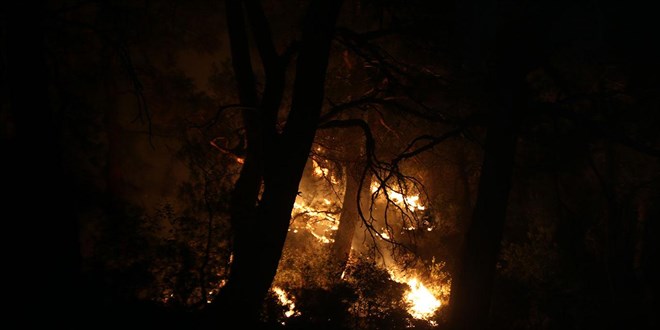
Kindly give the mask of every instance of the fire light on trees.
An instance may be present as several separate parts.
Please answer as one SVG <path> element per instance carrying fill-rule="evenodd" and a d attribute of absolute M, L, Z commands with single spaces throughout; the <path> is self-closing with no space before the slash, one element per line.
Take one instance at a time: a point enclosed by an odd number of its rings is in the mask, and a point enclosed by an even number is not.
<path fill-rule="evenodd" d="M 329 186 L 338 181 L 334 175 L 335 169 L 322 166 L 322 161 L 310 160 L 310 176 L 304 179 L 300 189 L 301 191 L 293 207 L 292 220 L 289 232 L 298 235 L 305 233 L 311 234 L 320 244 L 325 246 L 334 243 L 334 235 L 338 229 L 341 210 L 340 196 Z M 449 283 L 427 275 L 425 280 L 414 270 L 401 271 L 397 262 L 383 264 L 384 269 L 389 273 L 392 281 L 406 285 L 406 289 L 400 298 L 411 318 L 425 321 L 434 327 L 436 314 L 443 306 L 443 301 L 447 301 L 449 289 Z M 385 183 L 375 180 L 370 183 L 372 203 L 395 205 L 389 212 L 395 211 L 406 214 L 401 216 L 401 221 L 387 222 L 383 225 L 379 225 L 378 236 L 385 241 L 395 241 L 401 238 L 395 228 L 399 228 L 402 232 L 415 230 L 422 227 L 421 221 L 416 221 L 422 212 L 428 210 L 427 206 L 422 203 L 421 193 L 416 186 L 399 183 Z M 278 294 L 280 305 L 284 306 L 288 304 L 287 296 L 283 290 L 275 286 L 272 291 Z M 286 316 L 294 315 L 293 309 L 289 309 Z M 430 226 L 423 231 L 428 232 L 434 229 Z M 346 280 L 343 271 L 341 279 Z M 382 220 L 371 219 L 377 223 Z M 381 214 L 376 217 L 388 216 Z M 397 224 L 393 229 L 392 224 Z M 393 212 L 390 217 L 395 216 Z"/>

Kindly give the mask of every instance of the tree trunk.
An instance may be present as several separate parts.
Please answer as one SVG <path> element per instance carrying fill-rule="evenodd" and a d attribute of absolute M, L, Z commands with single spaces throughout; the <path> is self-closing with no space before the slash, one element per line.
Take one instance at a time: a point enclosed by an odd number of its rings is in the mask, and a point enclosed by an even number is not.
<path fill-rule="evenodd" d="M 486 21 L 482 27 L 481 36 L 485 41 L 472 51 L 488 51 L 494 57 L 495 69 L 489 74 L 487 69 L 485 84 L 487 89 L 494 91 L 491 117 L 489 121 L 484 153 L 484 157 L 476 200 L 471 222 L 466 233 L 457 273 L 453 277 L 450 306 L 450 325 L 456 329 L 487 329 L 490 310 L 493 283 L 505 220 L 514 162 L 518 121 L 526 102 L 525 83 L 526 61 L 524 49 L 526 43 L 520 39 L 518 29 L 525 27 L 519 24 L 521 16 L 511 16 L 512 12 L 499 12 L 493 21 Z M 496 33 L 483 28 L 490 25 L 496 28 Z M 483 55 L 474 55 L 477 59 Z"/>
<path fill-rule="evenodd" d="M 363 178 L 361 177 L 365 163 L 358 162 L 356 168 L 348 167 L 347 169 L 346 186 L 339 223 L 338 229 L 335 235 L 335 240 L 331 248 L 330 261 L 332 263 L 330 276 L 331 280 L 339 280 L 346 266 L 349 259 L 352 243 L 359 219 L 358 206 L 359 202 L 364 210 L 367 207 L 370 197 L 369 189 L 370 185 L 370 177 Z M 355 150 L 349 147 L 347 153 Z M 360 193 L 360 185 L 363 179 L 362 188 Z"/>
<path fill-rule="evenodd" d="M 508 93 L 511 99 L 501 104 L 497 118 L 489 127 L 477 198 L 472 220 L 465 238 L 460 270 L 454 278 L 451 297 L 452 319 L 453 324 L 459 329 L 485 329 L 487 324 L 492 288 L 492 283 L 504 225 L 514 158 L 516 137 L 511 108 L 521 105 L 513 104 L 514 98 L 523 97 L 511 89 Z"/>
<path fill-rule="evenodd" d="M 346 180 L 346 187 L 340 216 L 338 229 L 335 234 L 334 241 L 331 248 L 330 261 L 332 264 L 330 276 L 332 280 L 338 279 L 341 275 L 349 258 L 352 241 L 359 215 L 357 210 L 358 204 L 359 179 L 348 173 Z"/>
<path fill-rule="evenodd" d="M 264 120 L 257 111 L 252 111 L 257 118 L 246 118 L 246 129 L 248 136 L 248 153 L 232 197 L 233 257 L 228 281 L 212 310 L 221 312 L 223 319 L 214 314 L 206 325 L 217 326 L 223 323 L 257 324 L 263 303 L 275 275 L 286 237 L 292 209 L 298 190 L 298 186 L 312 145 L 323 100 L 325 78 L 331 41 L 341 2 L 317 0 L 310 4 L 303 30 L 297 62 L 291 109 L 283 133 L 273 142 L 270 136 L 264 136 L 263 131 L 276 131 L 258 124 L 256 128 L 248 126 L 256 122 L 260 124 Z M 239 35 L 235 28 L 245 32 L 240 3 L 234 0 L 228 0 L 228 22 L 230 26 L 230 35 L 234 32 L 232 43 L 232 57 L 241 95 L 241 103 L 253 101 L 253 85 L 244 74 L 252 74 L 249 64 L 249 52 L 245 43 L 246 37 Z M 265 139 L 274 146 L 268 152 L 269 157 L 265 160 L 262 148 Z M 257 198 L 263 182 L 263 192 L 257 206 Z M 242 63 L 242 72 L 238 70 L 237 63 Z M 267 159 L 269 166 L 263 167 Z M 249 90 L 241 92 L 243 87 Z"/>

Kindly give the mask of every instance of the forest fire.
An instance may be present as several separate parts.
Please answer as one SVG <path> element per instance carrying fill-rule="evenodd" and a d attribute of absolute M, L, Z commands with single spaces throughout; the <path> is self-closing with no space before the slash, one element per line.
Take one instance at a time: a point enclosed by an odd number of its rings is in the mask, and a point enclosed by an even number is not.
<path fill-rule="evenodd" d="M 315 160 L 312 160 L 312 162 L 314 170 L 314 175 L 318 177 L 321 177 L 326 176 L 329 174 L 329 170 L 330 169 L 321 167 Z"/>
<path fill-rule="evenodd" d="M 405 297 L 406 301 L 412 305 L 408 310 L 412 316 L 418 319 L 424 319 L 426 320 L 434 314 L 437 309 L 441 307 L 441 303 L 429 290 L 425 285 L 414 278 L 407 282 L 410 288 Z"/>
<path fill-rule="evenodd" d="M 330 237 L 332 232 L 338 230 L 338 220 L 333 212 L 320 210 L 311 206 L 306 204 L 304 200 L 299 196 L 294 204 L 292 215 L 293 220 L 294 219 L 302 214 L 309 218 L 304 223 L 304 229 L 322 243 L 327 244 L 331 243 L 335 240 Z M 297 233 L 299 229 L 301 229 L 299 224 L 295 224 L 291 226 L 294 233 Z M 328 200 L 323 198 L 323 204 L 327 206 L 332 203 Z"/>
<path fill-rule="evenodd" d="M 377 197 L 381 191 L 386 191 L 388 199 L 397 205 L 412 212 L 425 210 L 427 208 L 421 204 L 419 194 L 410 195 L 406 195 L 390 187 L 380 185 L 378 182 L 373 182 L 371 185 L 371 192 L 376 193 Z"/>
<path fill-rule="evenodd" d="M 303 191 L 294 204 L 290 231 L 294 233 L 305 231 L 314 236 L 319 243 L 326 245 L 334 242 L 334 232 L 338 229 L 339 217 L 337 213 L 330 211 L 339 206 L 336 201 L 331 201 L 327 194 L 316 195 Z M 442 305 L 440 298 L 443 292 L 434 292 L 439 290 L 431 289 L 420 280 L 418 276 L 403 273 L 394 266 L 386 267 L 392 280 L 402 284 L 406 284 L 407 288 L 401 297 L 401 301 L 405 303 L 408 314 L 413 318 L 426 321 L 434 327 L 435 322 L 432 318 Z M 410 190 L 380 185 L 376 182 L 371 184 L 371 191 L 377 197 L 385 197 L 388 201 L 396 205 L 406 212 L 413 213 L 426 210 L 426 206 L 421 203 L 419 194 L 407 194 Z M 333 174 L 316 161 L 312 161 L 312 176 L 319 178 L 330 178 Z M 274 286 L 273 291 L 278 295 L 281 306 L 290 306 L 291 301 L 282 289 Z M 378 234 L 380 238 L 388 241 L 394 239 L 392 228 L 381 228 Z M 406 223 L 400 227 L 404 230 L 414 230 L 418 228 L 417 223 Z M 294 313 L 294 309 L 290 308 L 286 316 L 290 317 Z M 431 231 L 432 227 L 427 227 L 426 231 Z"/>
<path fill-rule="evenodd" d="M 288 293 L 281 288 L 274 286 L 271 290 L 277 296 L 278 302 L 281 306 L 285 307 L 288 309 L 284 312 L 284 316 L 288 318 L 292 316 L 300 315 L 300 312 L 296 310 L 295 303 L 292 296 L 291 298 Z"/>
<path fill-rule="evenodd" d="M 0 19 L 0 77 L 0 142 L 3 154 L 1 183 L 5 232 L 30 243 L 30 249 L 18 249 L 7 239 L 9 308 L 56 315 L 47 321 L 52 328 L 90 328 L 221 329 L 244 327 L 272 329 L 367 329 L 659 328 L 657 266 L 660 231 L 660 118 L 655 111 L 660 103 L 660 51 L 652 47 L 660 22 L 650 0 L 629 5 L 621 1 L 485 1 L 473 5 L 455 1 L 204 0 L 126 1 L 47 0 L 10 2 Z M 22 328 L 40 328 L 41 319 L 21 318 Z M 72 297 L 71 303 L 42 303 L 45 297 Z"/>
<path fill-rule="evenodd" d="M 324 178 L 328 180 L 333 184 L 338 184 L 339 182 L 335 175 L 330 173 L 330 169 L 322 166 L 315 160 L 312 160 L 313 172 L 314 177 Z"/>
<path fill-rule="evenodd" d="M 408 313 L 414 318 L 428 321 L 431 325 L 435 325 L 435 322 L 431 319 L 435 313 L 442 305 L 441 301 L 415 276 L 409 277 L 398 275 L 393 270 L 388 270 L 392 280 L 399 283 L 403 283 L 407 284 L 409 288 L 406 292 L 403 298 L 409 306 L 407 309 Z"/>

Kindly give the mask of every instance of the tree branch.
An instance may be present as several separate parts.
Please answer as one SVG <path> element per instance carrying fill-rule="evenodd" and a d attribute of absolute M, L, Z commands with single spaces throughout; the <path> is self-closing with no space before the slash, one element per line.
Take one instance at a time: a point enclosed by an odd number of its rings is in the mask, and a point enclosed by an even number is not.
<path fill-rule="evenodd" d="M 404 151 L 392 160 L 392 163 L 395 164 L 405 159 L 413 157 L 436 146 L 437 145 L 451 138 L 460 135 L 465 128 L 461 127 L 450 131 L 440 136 L 423 135 L 418 137 L 411 141 Z M 427 143 L 416 149 L 411 150 L 414 145 L 421 141 L 428 141 Z"/>

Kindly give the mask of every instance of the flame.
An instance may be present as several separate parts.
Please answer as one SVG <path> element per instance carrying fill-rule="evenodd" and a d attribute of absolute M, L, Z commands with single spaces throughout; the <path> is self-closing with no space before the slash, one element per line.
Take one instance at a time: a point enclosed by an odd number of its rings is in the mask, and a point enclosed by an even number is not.
<path fill-rule="evenodd" d="M 411 278 L 407 283 L 410 289 L 405 295 L 405 299 L 410 305 L 408 310 L 409 314 L 415 318 L 427 320 L 442 306 L 441 301 L 436 298 L 427 287 L 416 278 Z"/>
<path fill-rule="evenodd" d="M 301 313 L 295 309 L 295 303 L 291 295 L 291 299 L 288 294 L 282 289 L 278 287 L 274 286 L 271 290 L 276 294 L 279 302 L 281 306 L 288 308 L 284 315 L 288 318 L 292 316 L 297 316 Z"/>
<path fill-rule="evenodd" d="M 298 197 L 294 205 L 292 212 L 292 218 L 299 214 L 304 214 L 311 219 L 305 221 L 304 228 L 318 240 L 324 244 L 328 244 L 334 242 L 334 240 L 325 234 L 327 233 L 338 230 L 338 220 L 335 215 L 325 212 L 320 211 L 306 204 L 302 198 Z M 293 232 L 297 234 L 298 230 L 294 224 Z M 324 199 L 324 204 L 326 204 L 330 200 Z"/>
<path fill-rule="evenodd" d="M 245 160 L 246 159 L 237 155 L 226 147 L 226 142 L 228 141 L 224 138 L 222 137 L 218 137 L 209 141 L 210 145 L 212 146 L 223 153 L 228 155 L 234 159 L 238 164 L 244 164 Z M 217 140 L 224 140 L 225 142 L 225 147 L 221 146 L 216 143 Z"/>
<path fill-rule="evenodd" d="M 339 180 L 335 177 L 335 175 L 330 173 L 330 169 L 325 167 L 322 167 L 317 161 L 313 160 L 312 159 L 313 171 L 313 175 L 316 177 L 329 179 L 332 184 L 339 184 Z"/>
<path fill-rule="evenodd" d="M 382 186 L 377 182 L 373 182 L 371 185 L 371 192 L 375 193 L 380 190 L 386 191 L 389 200 L 390 200 L 399 206 L 407 209 L 412 212 L 425 210 L 427 208 L 421 204 L 419 200 L 420 198 L 418 194 L 413 195 L 405 196 L 401 193 L 394 190 L 388 187 Z"/>
<path fill-rule="evenodd" d="M 407 312 L 414 318 L 427 321 L 434 326 L 436 322 L 431 319 L 436 312 L 442 305 L 442 303 L 431 290 L 430 290 L 415 276 L 400 275 L 390 268 L 388 271 L 392 280 L 401 283 L 407 284 L 409 288 L 404 294 L 403 300 L 408 304 Z"/>
<path fill-rule="evenodd" d="M 384 231 L 380 234 L 383 239 L 390 240 L 391 238 L 387 232 L 385 231 Z"/>
<path fill-rule="evenodd" d="M 313 170 L 314 175 L 318 177 L 324 177 L 328 175 L 329 173 L 329 169 L 327 168 L 322 167 L 314 160 L 312 160 Z"/>

